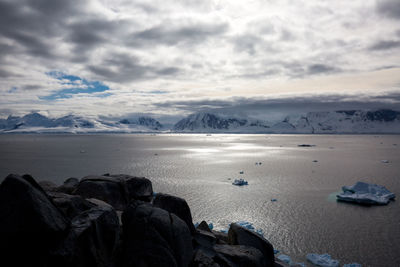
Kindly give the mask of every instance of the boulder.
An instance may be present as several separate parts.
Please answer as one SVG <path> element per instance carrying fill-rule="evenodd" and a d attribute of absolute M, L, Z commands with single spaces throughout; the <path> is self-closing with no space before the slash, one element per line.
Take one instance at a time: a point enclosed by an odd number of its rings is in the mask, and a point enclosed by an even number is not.
<path fill-rule="evenodd" d="M 76 189 L 79 183 L 79 179 L 71 177 L 71 178 L 66 179 L 62 185 L 57 188 L 57 191 L 60 192 L 68 194 L 72 194 Z"/>
<path fill-rule="evenodd" d="M 97 206 L 83 212 L 74 218 L 71 223 L 71 227 L 68 236 L 61 245 L 54 250 L 51 256 L 52 266 L 56 266 L 65 267 L 69 266 L 84 267 L 88 266 L 107 267 L 115 266 L 116 256 L 119 243 L 120 230 L 119 221 L 116 212 L 109 204 Z"/>
<path fill-rule="evenodd" d="M 200 249 L 196 251 L 192 261 L 190 265 L 190 267 L 220 267 L 220 265 L 214 261 L 213 256 L 216 254 L 214 253 L 212 254 L 208 253 L 203 250 Z"/>
<path fill-rule="evenodd" d="M 211 248 L 216 244 L 217 240 L 216 238 L 211 232 L 199 230 L 197 229 L 195 233 L 193 235 L 193 244 L 197 247 Z"/>
<path fill-rule="evenodd" d="M 264 256 L 266 260 L 266 266 L 270 267 L 274 267 L 274 252 L 272 244 L 262 236 L 239 225 L 235 223 L 232 223 L 229 229 L 228 234 L 228 238 L 229 244 L 234 245 L 243 245 L 253 247 L 259 250 Z"/>
<path fill-rule="evenodd" d="M 253 247 L 244 246 L 240 245 L 215 245 L 214 248 L 217 254 L 213 259 L 221 266 L 232 267 L 262 267 L 266 266 L 266 260 L 261 252 L 257 249 Z"/>
<path fill-rule="evenodd" d="M 48 192 L 57 191 L 57 185 L 54 183 L 53 182 L 44 180 L 45 181 L 38 181 L 37 183 L 42 187 L 44 191 Z"/>
<path fill-rule="evenodd" d="M 12 263 L 13 266 L 48 266 L 48 261 L 49 251 L 52 247 L 57 245 L 65 236 L 68 229 L 69 221 L 54 204 L 51 199 L 34 179 L 28 175 L 21 176 L 10 173 L 0 185 L 0 250 L 2 263 Z"/>
<path fill-rule="evenodd" d="M 192 246 L 192 239 L 189 228 L 184 221 L 174 214 L 170 213 L 165 210 L 152 206 L 148 203 L 140 201 L 132 201 L 122 214 L 123 230 L 122 261 L 120 266 L 188 266 L 192 258 L 193 251 Z"/>
<path fill-rule="evenodd" d="M 205 231 L 212 232 L 210 228 L 209 227 L 209 226 L 206 221 L 201 221 L 201 222 L 197 227 L 196 229 Z"/>
<path fill-rule="evenodd" d="M 187 203 L 184 199 L 174 196 L 166 194 L 158 193 L 155 197 L 153 201 L 153 206 L 158 207 L 176 215 L 186 223 L 191 233 L 195 233 L 195 229 L 192 221 L 192 217 L 190 209 Z"/>
<path fill-rule="evenodd" d="M 89 202 L 91 201 L 86 200 L 80 196 L 76 195 L 71 195 L 59 192 L 48 192 L 49 196 L 52 198 L 53 202 L 63 213 L 67 218 L 72 219 L 84 211 L 88 210 L 96 206 L 96 204 Z"/>
<path fill-rule="evenodd" d="M 85 198 L 94 198 L 102 200 L 108 203 L 118 210 L 123 210 L 128 203 L 126 187 L 121 181 L 120 179 L 116 179 L 111 177 L 103 176 L 87 176 L 82 178 L 73 194 L 79 195 Z"/>
<path fill-rule="evenodd" d="M 136 177 L 128 175 L 120 174 L 116 175 L 113 175 L 109 176 L 120 180 L 126 184 L 128 195 L 128 199 L 130 200 L 132 199 L 145 201 L 149 202 L 152 200 L 153 194 L 153 190 L 151 181 L 149 179 L 142 177 Z"/>
<path fill-rule="evenodd" d="M 227 233 L 218 231 L 212 230 L 212 232 L 217 239 L 217 243 L 220 244 L 228 244 L 229 240 L 228 239 L 228 235 Z"/>
<path fill-rule="evenodd" d="M 108 203 L 118 210 L 124 210 L 131 199 L 147 201 L 151 201 L 153 195 L 153 191 L 151 181 L 145 178 L 136 177 L 120 174 L 118 175 L 96 176 L 87 176 L 81 179 L 81 180 L 74 191 L 74 194 L 80 195 L 85 198 L 94 198 L 102 200 Z"/>

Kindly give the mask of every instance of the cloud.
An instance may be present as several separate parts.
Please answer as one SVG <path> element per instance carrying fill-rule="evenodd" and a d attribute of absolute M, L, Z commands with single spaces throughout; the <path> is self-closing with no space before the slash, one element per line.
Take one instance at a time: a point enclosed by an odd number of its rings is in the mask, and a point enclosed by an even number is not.
<path fill-rule="evenodd" d="M 398 0 L 381 0 L 377 1 L 377 12 L 384 16 L 395 19 L 400 19 L 400 5 Z"/>
<path fill-rule="evenodd" d="M 0 107 L 17 113 L 32 109 L 49 111 L 56 115 L 74 110 L 82 114 L 162 113 L 177 116 L 193 110 L 208 108 L 229 108 L 233 103 L 225 99 L 249 99 L 286 94 L 329 93 L 363 91 L 367 87 L 370 92 L 400 89 L 398 78 L 400 54 L 396 52 L 399 46 L 398 6 L 395 1 L 365 1 L 361 0 L 328 2 L 320 1 L 265 1 L 259 0 L 246 2 L 222 0 L 216 1 L 173 0 L 168 2 L 160 0 L 111 1 L 45 0 L 0 0 Z M 81 80 L 65 82 L 48 75 L 53 69 L 77 77 Z M 97 82 L 108 87 L 95 92 L 87 91 L 91 84 Z M 352 80 L 351 89 L 348 82 L 343 82 L 345 76 Z M 368 82 L 358 77 L 367 77 L 372 73 Z M 384 52 L 388 56 L 382 57 L 379 52 Z M 176 102 L 176 105 L 162 104 Z"/>
<path fill-rule="evenodd" d="M 171 46 L 183 43 L 200 44 L 208 39 L 208 38 L 224 34 L 228 29 L 228 23 L 216 23 L 212 24 L 208 23 L 190 23 L 187 25 L 173 25 L 177 23 L 173 21 L 167 21 L 167 23 L 146 29 L 142 31 L 133 33 L 131 38 L 128 42 L 128 44 L 141 47 L 152 45 L 154 46 L 159 45 L 164 45 Z M 181 22 L 185 24 L 185 20 Z"/>
<path fill-rule="evenodd" d="M 369 50 L 373 51 L 388 50 L 394 49 L 400 47 L 400 40 L 386 40 L 382 41 L 379 41 L 375 43 L 369 47 Z"/>

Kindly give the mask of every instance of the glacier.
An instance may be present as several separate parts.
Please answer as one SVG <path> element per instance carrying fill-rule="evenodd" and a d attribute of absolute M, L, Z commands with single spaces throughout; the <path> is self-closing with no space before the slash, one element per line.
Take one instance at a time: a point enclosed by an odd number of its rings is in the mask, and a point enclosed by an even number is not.
<path fill-rule="evenodd" d="M 395 194 L 389 191 L 386 187 L 379 185 L 367 183 L 359 181 L 352 186 L 342 186 L 343 193 L 337 194 L 337 199 L 341 201 L 358 203 L 361 204 L 374 205 L 372 204 L 380 205 L 384 205 L 388 204 L 391 200 L 395 198 Z"/>

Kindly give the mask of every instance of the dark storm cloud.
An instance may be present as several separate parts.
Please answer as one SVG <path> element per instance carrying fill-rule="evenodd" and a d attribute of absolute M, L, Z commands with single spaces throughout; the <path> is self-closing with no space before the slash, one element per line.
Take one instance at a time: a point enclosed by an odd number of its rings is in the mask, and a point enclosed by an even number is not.
<path fill-rule="evenodd" d="M 126 82 L 145 79 L 152 79 L 161 76 L 169 76 L 174 75 L 180 72 L 180 69 L 176 67 L 172 67 L 168 66 L 164 67 L 147 65 L 142 64 L 138 58 L 123 54 L 112 54 L 107 58 L 99 65 L 89 65 L 87 68 L 95 74 L 106 80 L 118 82 Z"/>
<path fill-rule="evenodd" d="M 330 73 L 339 72 L 340 70 L 339 68 L 332 66 L 324 64 L 312 64 L 307 67 L 307 73 L 312 75 L 315 74 Z"/>
<path fill-rule="evenodd" d="M 377 12 L 384 16 L 396 19 L 400 19 L 400 4 L 399 0 L 378 0 L 377 3 Z"/>
<path fill-rule="evenodd" d="M 48 38 L 59 36 L 65 21 L 70 15 L 79 13 L 79 1 L 59 0 L 46 0 L 28 1 L 18 0 L 16 1 L 6 1 L 0 2 L 0 39 L 4 38 L 13 40 L 23 48 L 23 51 L 34 56 L 47 57 L 53 57 L 52 48 L 52 44 L 48 42 Z"/>
<path fill-rule="evenodd" d="M 159 45 L 161 44 L 170 46 L 175 45 L 182 43 L 189 43 L 194 44 L 203 42 L 207 39 L 214 36 L 218 36 L 224 34 L 228 29 L 228 24 L 224 23 L 212 24 L 196 23 L 192 25 L 186 26 L 178 26 L 170 25 L 170 23 L 166 23 L 146 30 L 134 33 L 133 34 L 128 42 L 128 44 L 135 46 L 146 46 L 150 44 L 153 45 Z"/>
<path fill-rule="evenodd" d="M 329 95 L 318 95 L 312 96 L 276 98 L 274 99 L 240 98 L 234 98 L 227 100 L 214 100 L 208 99 L 189 101 L 169 101 L 157 103 L 154 105 L 161 108 L 173 108 L 188 113 L 203 111 L 222 113 L 230 113 L 261 114 L 268 115 L 269 113 L 286 115 L 314 111 L 355 110 L 353 109 L 370 110 L 388 108 L 400 111 L 400 93 L 393 93 L 393 92 L 377 96 L 333 94 Z"/>
<path fill-rule="evenodd" d="M 386 40 L 382 41 L 379 41 L 374 44 L 368 48 L 372 51 L 384 50 L 388 50 L 400 47 L 400 41 L 396 40 Z"/>

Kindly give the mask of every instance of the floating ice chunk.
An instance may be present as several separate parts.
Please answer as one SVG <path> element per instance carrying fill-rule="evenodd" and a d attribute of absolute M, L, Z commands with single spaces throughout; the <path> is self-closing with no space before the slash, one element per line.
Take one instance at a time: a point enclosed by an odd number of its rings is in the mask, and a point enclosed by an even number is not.
<path fill-rule="evenodd" d="M 381 160 L 382 163 L 389 163 L 389 160 Z"/>
<path fill-rule="evenodd" d="M 233 183 L 231 184 L 234 185 L 240 186 L 244 185 L 248 185 L 248 182 L 245 180 L 241 178 L 239 179 L 235 179 Z"/>
<path fill-rule="evenodd" d="M 339 267 L 339 261 L 337 260 L 332 259 L 330 255 L 328 254 L 322 254 L 320 255 L 318 254 L 311 253 L 306 255 L 307 260 L 314 264 L 314 265 L 324 267 Z"/>
<path fill-rule="evenodd" d="M 363 182 L 358 182 L 352 186 L 342 186 L 343 193 L 337 194 L 337 199 L 341 201 L 352 202 L 371 205 L 374 204 L 380 205 L 384 205 L 388 204 L 391 200 L 395 198 L 395 194 L 391 192 L 383 186 L 378 185 L 374 184 L 370 184 Z"/>
<path fill-rule="evenodd" d="M 344 264 L 343 267 L 362 267 L 362 265 L 358 263 L 352 263 L 348 264 Z"/>
<path fill-rule="evenodd" d="M 292 262 L 290 256 L 283 254 L 282 254 L 277 257 L 277 258 L 282 261 L 289 264 L 289 266 Z"/>

